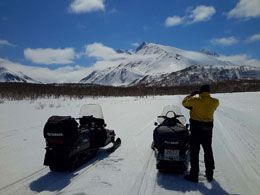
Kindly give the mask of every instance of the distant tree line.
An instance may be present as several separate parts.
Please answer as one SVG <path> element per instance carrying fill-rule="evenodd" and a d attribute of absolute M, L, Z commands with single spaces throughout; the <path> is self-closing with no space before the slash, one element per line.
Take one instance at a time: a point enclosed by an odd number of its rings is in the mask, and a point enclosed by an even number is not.
<path fill-rule="evenodd" d="M 135 86 L 127 87 L 119 86 L 121 87 L 106 86 L 83 84 L 42 84 L 20 83 L 0 83 L 0 99 L 17 100 L 27 99 L 50 98 L 54 98 L 67 97 L 74 98 L 95 97 L 118 96 L 141 96 L 139 97 L 162 95 L 168 95 L 187 94 L 194 90 L 196 90 L 200 87 L 197 85 L 187 85 L 179 86 L 161 87 L 155 86 L 157 87 Z M 211 84 L 213 94 L 214 93 L 220 93 L 241 92 L 256 91 L 260 91 L 260 80 L 242 80 L 238 81 L 229 81 Z"/>

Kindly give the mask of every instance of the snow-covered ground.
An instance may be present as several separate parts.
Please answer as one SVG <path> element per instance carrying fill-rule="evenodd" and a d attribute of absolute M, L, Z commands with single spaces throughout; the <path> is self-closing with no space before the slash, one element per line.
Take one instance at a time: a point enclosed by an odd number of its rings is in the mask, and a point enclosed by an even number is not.
<path fill-rule="evenodd" d="M 158 173 L 155 167 L 155 160 L 153 152 L 150 147 L 156 116 L 160 114 L 165 105 L 173 104 L 181 106 L 181 101 L 184 96 L 162 96 L 143 98 L 126 97 L 118 98 L 100 98 L 96 99 L 88 98 L 82 100 L 64 99 L 47 99 L 32 101 L 11 101 L 0 102 L 0 194 L 62 194 L 93 195 L 105 194 L 110 195 L 120 195 L 125 194 L 134 195 L 139 194 L 143 195 L 180 194 L 260 194 L 260 115 L 260 91 L 251 93 L 216 94 L 212 96 L 219 98 L 220 106 L 215 115 L 213 143 L 213 147 L 216 163 L 215 178 L 212 183 L 208 183 L 203 177 L 204 171 L 203 151 L 201 151 L 200 162 L 201 171 L 200 182 L 196 184 L 185 181 L 182 175 L 166 174 Z M 78 118 L 80 106 L 86 103 L 99 103 L 102 107 L 108 128 L 115 129 L 117 134 L 122 140 L 122 145 L 114 153 L 108 154 L 101 149 L 98 156 L 71 173 L 66 172 L 62 173 L 50 172 L 48 168 L 43 166 L 45 142 L 43 136 L 43 126 L 50 115 L 71 115 Z M 188 111 L 182 107 L 182 111 L 188 119 Z"/>

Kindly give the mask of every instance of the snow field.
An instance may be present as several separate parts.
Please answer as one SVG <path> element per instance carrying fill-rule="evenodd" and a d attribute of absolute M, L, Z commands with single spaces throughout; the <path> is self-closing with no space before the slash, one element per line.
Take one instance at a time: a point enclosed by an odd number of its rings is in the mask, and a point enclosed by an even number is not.
<path fill-rule="evenodd" d="M 150 147 L 156 116 L 160 114 L 164 106 L 170 104 L 179 105 L 188 120 L 189 111 L 180 106 L 183 96 L 160 96 L 144 98 L 127 97 L 117 98 L 104 98 L 76 100 L 67 98 L 55 99 L 45 99 L 33 101 L 4 101 L 0 106 L 0 194 L 74 194 L 89 195 L 105 194 L 109 195 L 134 194 L 150 195 L 169 194 L 258 194 L 260 190 L 259 184 L 260 180 L 260 122 L 258 118 L 260 113 L 259 92 L 250 93 L 214 94 L 220 101 L 220 106 L 215 114 L 213 145 L 216 167 L 213 183 L 207 183 L 203 176 L 204 170 L 203 149 L 200 154 L 201 180 L 197 185 L 184 180 L 182 175 L 166 174 L 158 173 L 155 167 L 155 160 L 153 152 Z M 80 106 L 86 103 L 97 103 L 101 104 L 108 129 L 114 129 L 118 137 L 122 138 L 122 145 L 113 154 L 108 154 L 101 149 L 98 156 L 71 173 L 60 173 L 50 172 L 48 168 L 43 166 L 45 142 L 43 136 L 43 127 L 49 116 L 54 115 L 70 115 L 74 117 L 78 117 Z"/>

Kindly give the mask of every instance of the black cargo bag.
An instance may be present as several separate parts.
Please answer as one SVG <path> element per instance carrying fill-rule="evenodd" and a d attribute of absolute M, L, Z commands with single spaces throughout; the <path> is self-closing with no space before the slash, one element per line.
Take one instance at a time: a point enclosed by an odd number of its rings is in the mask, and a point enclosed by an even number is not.
<path fill-rule="evenodd" d="M 181 144 L 186 144 L 189 140 L 189 133 L 188 129 L 184 126 L 179 124 L 173 127 L 163 126 L 159 126 L 154 130 L 153 135 L 154 145 L 155 143 L 156 147 L 164 147 L 165 145 L 165 141 L 172 142 L 177 142 Z"/>
<path fill-rule="evenodd" d="M 69 144 L 73 144 L 78 137 L 79 135 L 78 128 L 78 124 L 76 120 L 70 116 L 51 116 L 46 123 L 44 127 L 44 136 L 48 143 L 48 139 L 51 140 L 59 139 L 64 141 L 64 143 Z"/>

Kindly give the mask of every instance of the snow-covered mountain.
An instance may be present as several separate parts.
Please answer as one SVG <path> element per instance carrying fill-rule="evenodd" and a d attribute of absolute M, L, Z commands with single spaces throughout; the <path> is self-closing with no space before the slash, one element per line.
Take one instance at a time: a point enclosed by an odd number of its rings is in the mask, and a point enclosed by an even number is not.
<path fill-rule="evenodd" d="M 86 77 L 81 80 L 80 82 L 83 83 L 90 83 L 104 85 L 114 85 L 118 86 L 121 85 L 128 85 L 128 84 L 137 80 L 143 78 L 143 74 L 139 74 L 136 72 L 127 67 L 122 67 L 119 65 L 118 67 L 114 68 L 110 68 L 100 71 L 94 71 Z"/>
<path fill-rule="evenodd" d="M 178 78 L 173 79 L 174 76 L 177 76 L 183 73 L 181 80 L 177 80 L 179 84 L 193 82 L 195 78 L 199 77 L 198 81 L 202 82 L 207 80 L 214 81 L 226 80 L 234 78 L 241 78 L 250 79 L 257 77 L 259 80 L 259 71 L 246 66 L 240 67 L 246 64 L 237 64 L 227 61 L 222 60 L 217 53 L 204 50 L 199 51 L 201 52 L 189 51 L 180 49 L 173 47 L 150 43 L 142 43 L 136 50 L 135 52 L 129 53 L 124 58 L 117 61 L 119 65 L 100 70 L 95 70 L 80 81 L 82 83 L 89 83 L 105 85 L 112 85 L 116 86 L 120 85 L 139 84 L 150 83 L 148 84 L 158 83 L 163 80 L 167 80 L 169 75 L 170 75 L 172 82 Z M 231 76 L 229 75 L 238 75 L 237 77 Z M 249 75 L 248 70 L 249 68 L 251 72 Z M 246 70 L 246 74 L 242 72 Z M 195 71 L 192 74 L 191 70 Z"/>
<path fill-rule="evenodd" d="M 16 82 L 33 83 L 39 83 L 39 82 L 26 75 L 21 72 L 15 72 L 6 68 L 2 67 L 0 67 L 0 82 Z"/>
<path fill-rule="evenodd" d="M 207 49 L 201 49 L 200 52 L 208 55 L 219 57 L 220 55 L 217 53 L 213 51 L 211 51 Z"/>
<path fill-rule="evenodd" d="M 211 66 L 194 65 L 179 71 L 158 75 L 148 75 L 139 80 L 132 83 L 129 85 L 134 85 L 157 86 L 172 86 L 190 84 L 199 84 L 207 82 L 208 83 L 219 82 L 229 80 L 242 80 L 253 79 L 260 80 L 260 68 L 253 67 L 247 66 L 215 66 L 209 65 Z"/>
<path fill-rule="evenodd" d="M 251 64 L 245 63 L 244 59 L 235 56 L 231 57 L 220 55 L 215 52 L 204 49 L 197 52 L 180 49 L 173 47 L 150 43 L 142 43 L 135 51 L 122 49 L 116 50 L 110 49 L 111 54 L 104 57 L 96 57 L 97 61 L 93 66 L 89 67 L 71 66 L 54 69 L 27 66 L 16 63 L 0 58 L 0 72 L 0 82 L 20 82 L 39 83 L 34 78 L 44 83 L 81 82 L 79 83 L 106 85 L 119 86 L 137 85 L 142 84 L 152 85 L 187 84 L 194 84 L 194 82 L 219 81 L 234 79 L 259 79 L 259 69 L 253 68 L 254 64 L 259 68 L 259 64 L 257 60 L 245 60 Z M 228 61 L 233 58 L 236 61 Z M 229 76 L 231 75 L 238 75 L 236 76 Z"/>

